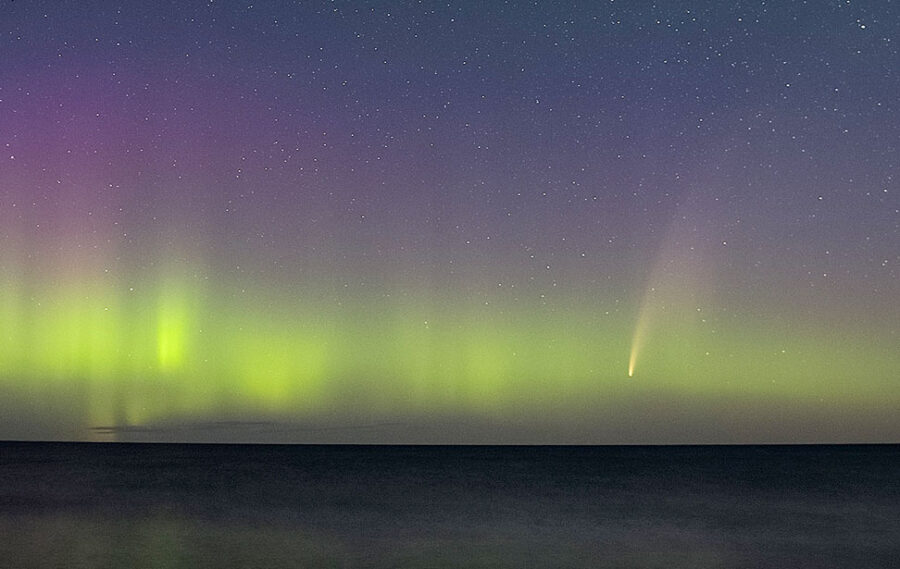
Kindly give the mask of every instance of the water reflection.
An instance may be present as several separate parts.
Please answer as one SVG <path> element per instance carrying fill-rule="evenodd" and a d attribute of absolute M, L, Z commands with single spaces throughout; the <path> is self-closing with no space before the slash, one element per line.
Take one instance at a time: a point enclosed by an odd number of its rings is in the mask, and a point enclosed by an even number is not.
<path fill-rule="evenodd" d="M 0 557 L 10 568 L 66 568 L 425 567 L 822 567 L 885 567 L 900 553 L 900 532 L 895 505 L 899 501 L 900 447 L 408 447 L 0 444 Z"/>

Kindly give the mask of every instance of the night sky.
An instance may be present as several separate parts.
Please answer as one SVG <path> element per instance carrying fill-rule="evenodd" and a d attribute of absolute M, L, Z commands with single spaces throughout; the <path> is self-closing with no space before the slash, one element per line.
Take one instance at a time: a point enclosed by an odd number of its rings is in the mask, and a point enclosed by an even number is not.
<path fill-rule="evenodd" d="M 900 8 L 896 2 L 465 2 L 19 2 L 0 6 L 0 439 L 517 443 L 898 442 L 900 435 Z"/>

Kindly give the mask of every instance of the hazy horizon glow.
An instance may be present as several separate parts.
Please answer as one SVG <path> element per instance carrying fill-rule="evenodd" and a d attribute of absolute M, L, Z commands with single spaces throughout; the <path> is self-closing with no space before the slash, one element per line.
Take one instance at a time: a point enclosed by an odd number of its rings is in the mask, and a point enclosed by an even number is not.
<path fill-rule="evenodd" d="M 894 8 L 701 3 L 669 7 L 569 6 L 373 5 L 362 3 L 157 6 L 90 2 L 76 8 L 12 2 L 3 8 L 0 111 L 0 438 L 321 442 L 898 442 L 900 355 L 900 149 L 898 24 Z M 373 424 L 364 433 L 328 430 Z"/>

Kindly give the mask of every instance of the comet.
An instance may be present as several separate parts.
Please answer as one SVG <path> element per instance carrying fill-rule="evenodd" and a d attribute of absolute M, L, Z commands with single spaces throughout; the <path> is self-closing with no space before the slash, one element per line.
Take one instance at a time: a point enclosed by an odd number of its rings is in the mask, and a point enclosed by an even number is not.
<path fill-rule="evenodd" d="M 631 343 L 628 368 L 628 377 L 633 377 L 646 342 L 654 337 L 653 333 L 660 323 L 685 322 L 685 317 L 691 316 L 682 309 L 696 303 L 694 296 L 699 278 L 702 246 L 698 233 L 699 224 L 696 213 L 703 210 L 697 204 L 693 195 L 687 195 L 666 231 L 655 260 L 650 269 L 645 290 L 640 302 Z"/>
<path fill-rule="evenodd" d="M 648 304 L 645 299 L 640 311 L 632 339 L 628 367 L 628 378 L 633 377 L 637 362 L 638 356 L 642 347 L 645 334 L 646 324 L 648 317 L 648 312 L 647 308 Z"/>

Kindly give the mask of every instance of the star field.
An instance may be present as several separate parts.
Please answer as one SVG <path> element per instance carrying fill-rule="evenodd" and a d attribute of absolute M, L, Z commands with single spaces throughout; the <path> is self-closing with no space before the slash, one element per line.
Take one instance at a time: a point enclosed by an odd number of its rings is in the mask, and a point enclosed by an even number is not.
<path fill-rule="evenodd" d="M 896 441 L 900 357 L 899 10 L 893 2 L 805 2 L 551 3 L 196 2 L 167 4 L 98 1 L 72 4 L 9 2 L 0 11 L 0 406 L 0 438 L 96 438 L 96 428 L 266 420 L 288 425 L 392 424 L 391 430 L 360 433 L 358 442 L 755 442 Z M 290 429 L 266 434 L 262 440 L 299 440 Z"/>

